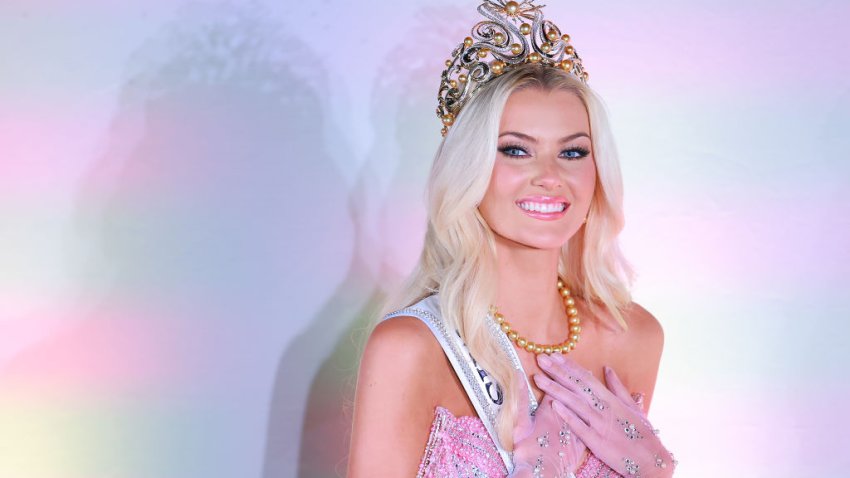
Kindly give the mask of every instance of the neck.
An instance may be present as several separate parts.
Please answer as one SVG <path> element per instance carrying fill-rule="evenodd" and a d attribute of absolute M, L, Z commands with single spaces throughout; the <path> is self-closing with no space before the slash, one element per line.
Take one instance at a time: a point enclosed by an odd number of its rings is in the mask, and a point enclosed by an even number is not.
<path fill-rule="evenodd" d="M 533 249 L 497 236 L 496 241 L 498 284 L 497 298 L 495 304 L 513 328 L 529 339 L 538 342 L 555 342 L 563 340 L 568 327 L 563 302 L 557 289 L 559 249 Z"/>

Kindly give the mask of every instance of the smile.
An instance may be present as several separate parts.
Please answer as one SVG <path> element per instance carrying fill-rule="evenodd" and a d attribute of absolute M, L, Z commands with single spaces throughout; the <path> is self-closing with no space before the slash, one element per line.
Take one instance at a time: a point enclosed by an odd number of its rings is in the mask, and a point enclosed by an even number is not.
<path fill-rule="evenodd" d="M 538 219 L 547 220 L 554 220 L 564 216 L 570 204 L 562 198 L 542 198 L 526 199 L 517 201 L 516 204 L 525 214 Z"/>

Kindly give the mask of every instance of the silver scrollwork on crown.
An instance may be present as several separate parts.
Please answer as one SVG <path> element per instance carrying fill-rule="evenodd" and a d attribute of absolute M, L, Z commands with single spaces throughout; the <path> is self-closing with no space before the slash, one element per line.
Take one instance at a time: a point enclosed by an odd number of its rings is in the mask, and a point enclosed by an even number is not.
<path fill-rule="evenodd" d="M 442 73 L 438 96 L 437 114 L 444 124 L 443 136 L 453 123 L 460 110 L 479 89 L 490 80 L 517 65 L 525 63 L 536 63 L 560 68 L 586 83 L 589 76 L 582 66 L 581 58 L 570 43 L 570 35 L 562 34 L 560 29 L 551 21 L 544 19 L 541 9 L 543 5 L 534 5 L 534 0 L 513 1 L 495 0 L 485 0 L 478 8 L 478 12 L 486 18 L 472 28 L 471 35 L 453 50 L 450 59 L 446 60 L 446 68 Z"/>

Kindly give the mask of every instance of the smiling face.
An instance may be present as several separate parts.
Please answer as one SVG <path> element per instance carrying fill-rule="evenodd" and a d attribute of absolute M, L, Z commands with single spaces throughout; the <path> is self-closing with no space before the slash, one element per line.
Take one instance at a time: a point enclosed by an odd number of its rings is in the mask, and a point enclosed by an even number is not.
<path fill-rule="evenodd" d="M 494 167 L 488 188 L 479 206 L 480 213 L 497 236 L 527 247 L 542 249 L 553 249 L 562 247 L 582 225 L 591 203 L 596 183 L 596 170 L 590 135 L 590 125 L 587 111 L 581 99 L 571 92 L 560 90 L 547 91 L 532 87 L 513 92 L 507 100 L 500 122 L 498 145 Z"/>

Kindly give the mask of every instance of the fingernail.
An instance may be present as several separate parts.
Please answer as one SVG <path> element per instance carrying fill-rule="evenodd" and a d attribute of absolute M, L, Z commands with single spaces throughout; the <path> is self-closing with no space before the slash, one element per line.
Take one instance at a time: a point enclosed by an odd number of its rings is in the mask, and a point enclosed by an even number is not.
<path fill-rule="evenodd" d="M 553 359 L 561 363 L 565 363 L 565 358 L 562 353 L 557 353 L 552 355 Z"/>
<path fill-rule="evenodd" d="M 552 365 L 552 361 L 548 356 L 541 354 L 542 355 L 538 355 L 538 362 L 545 367 L 548 367 Z"/>
<path fill-rule="evenodd" d="M 606 365 L 604 365 L 604 371 L 607 376 L 609 374 L 611 369 Z"/>

